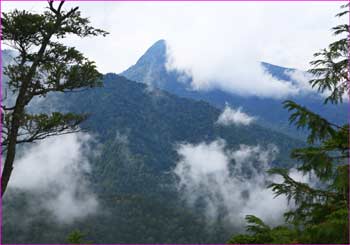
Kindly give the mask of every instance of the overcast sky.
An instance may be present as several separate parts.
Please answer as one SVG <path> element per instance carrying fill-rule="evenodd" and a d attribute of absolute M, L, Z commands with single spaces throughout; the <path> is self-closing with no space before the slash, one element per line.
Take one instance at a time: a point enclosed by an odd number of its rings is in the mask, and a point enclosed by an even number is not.
<path fill-rule="evenodd" d="M 102 72 L 120 72 L 136 62 L 146 49 L 156 41 L 160 39 L 166 39 L 182 63 L 193 62 L 196 58 L 189 61 L 187 57 L 192 55 L 210 59 L 213 53 L 217 53 L 222 57 L 227 50 L 227 55 L 240 56 L 245 55 L 250 59 L 261 60 L 284 66 L 306 69 L 313 53 L 319 49 L 325 47 L 331 39 L 330 28 L 340 21 L 333 17 L 338 11 L 341 2 L 101 2 L 66 2 L 66 8 L 77 5 L 81 8 L 83 15 L 89 17 L 94 26 L 105 29 L 111 33 L 107 38 L 71 39 L 68 43 L 77 47 L 88 56 L 96 61 L 99 68 Z M 46 6 L 46 2 L 2 2 L 2 12 L 15 8 L 40 11 Z M 220 62 L 226 63 L 221 57 Z"/>
<path fill-rule="evenodd" d="M 75 46 L 87 56 L 96 62 L 98 69 L 103 73 L 111 72 L 120 73 L 135 63 L 140 56 L 155 42 L 160 39 L 166 39 L 168 47 L 168 69 L 179 69 L 184 71 L 193 78 L 192 88 L 202 90 L 219 89 L 247 96 L 282 98 L 302 93 L 310 89 L 306 86 L 308 78 L 292 75 L 299 78 L 296 85 L 288 81 L 280 81 L 265 72 L 258 61 L 263 61 L 282 66 L 304 70 L 310 69 L 309 63 L 313 58 L 313 54 L 328 45 L 334 38 L 331 32 L 332 27 L 347 20 L 334 17 L 340 10 L 341 2 L 276 2 L 272 1 L 266 2 L 110 2 L 71 1 L 65 3 L 65 7 L 70 8 L 79 5 L 84 17 L 89 17 L 93 26 L 104 29 L 111 33 L 106 37 L 95 37 L 82 39 L 74 37 L 65 41 L 67 45 Z M 1 2 L 3 12 L 17 7 L 37 12 L 41 11 L 47 6 L 46 2 L 7 2 Z"/>

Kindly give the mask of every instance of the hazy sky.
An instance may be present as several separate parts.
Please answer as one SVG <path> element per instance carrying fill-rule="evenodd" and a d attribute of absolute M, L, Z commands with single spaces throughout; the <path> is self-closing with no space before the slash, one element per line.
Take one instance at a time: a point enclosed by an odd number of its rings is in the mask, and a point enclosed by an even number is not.
<path fill-rule="evenodd" d="M 231 55 L 241 56 L 245 55 L 252 59 L 267 61 L 279 65 L 306 69 L 313 53 L 327 44 L 331 38 L 330 29 L 338 20 L 334 16 L 338 11 L 341 2 L 101 2 L 65 2 L 66 8 L 79 5 L 84 16 L 89 16 L 94 26 L 105 29 L 111 33 L 107 38 L 71 39 L 68 43 L 76 46 L 87 55 L 96 61 L 99 68 L 102 72 L 120 72 L 132 65 L 147 48 L 159 39 L 166 39 L 173 48 L 173 52 L 184 53 L 179 59 L 185 61 L 192 51 L 204 57 L 217 52 L 221 54 L 227 49 Z M 48 4 L 44 2 L 7 2 L 1 2 L 3 12 L 16 8 L 25 9 L 35 11 L 40 11 Z"/>

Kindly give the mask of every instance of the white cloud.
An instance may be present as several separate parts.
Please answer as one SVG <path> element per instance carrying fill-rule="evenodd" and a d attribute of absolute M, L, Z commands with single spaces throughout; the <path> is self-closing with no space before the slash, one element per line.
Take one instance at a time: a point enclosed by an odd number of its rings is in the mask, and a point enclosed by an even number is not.
<path fill-rule="evenodd" d="M 223 111 L 220 115 L 217 121 L 217 124 L 220 124 L 225 126 L 232 125 L 246 125 L 244 126 L 251 124 L 255 119 L 255 118 L 250 116 L 243 112 L 242 113 L 242 108 L 234 109 L 227 105 L 226 105 Z"/>
<path fill-rule="evenodd" d="M 337 2 L 208 2 L 204 3 L 192 2 L 149 2 L 66 2 L 66 7 L 79 6 L 84 16 L 88 16 L 95 26 L 106 29 L 111 34 L 105 38 L 90 38 L 86 39 L 72 38 L 67 42 L 75 46 L 97 62 L 98 67 L 103 72 L 121 72 L 133 64 L 143 54 L 146 49 L 159 39 L 166 39 L 170 43 L 179 67 L 190 68 L 196 74 L 200 72 L 202 77 L 229 78 L 238 77 L 237 70 L 245 69 L 255 74 L 260 74 L 256 61 L 265 61 L 284 66 L 306 70 L 313 53 L 326 46 L 332 38 L 330 30 L 338 21 L 334 16 L 338 11 L 341 4 Z M 15 2 L 7 1 L 2 3 L 2 11 L 7 11 L 16 7 L 36 11 L 41 11 L 47 6 L 47 2 Z M 246 70 L 242 74 L 249 75 Z"/>
<path fill-rule="evenodd" d="M 233 93 L 243 95 L 265 97 L 282 98 L 291 95 L 295 95 L 299 93 L 299 88 L 295 86 L 289 81 L 278 80 L 270 74 L 266 72 L 256 56 L 243 49 L 237 49 L 243 45 L 236 42 L 232 41 L 232 46 L 228 45 L 225 49 L 223 44 L 214 45 L 222 48 L 218 49 L 196 50 L 190 53 L 186 50 L 193 50 L 194 48 L 190 47 L 185 43 L 176 47 L 177 44 L 170 44 L 169 53 L 169 62 L 167 66 L 168 70 L 179 70 L 183 71 L 192 78 L 192 88 L 196 90 L 204 90 L 219 89 Z M 203 60 L 203 53 L 209 58 Z M 244 43 L 244 37 L 241 37 L 240 41 Z M 208 44 L 212 44 L 212 40 L 207 40 Z M 201 47 L 206 44 L 202 42 Z"/>
<path fill-rule="evenodd" d="M 9 184 L 10 192 L 18 190 L 30 192 L 33 199 L 37 199 L 37 205 L 36 209 L 43 209 L 49 211 L 54 216 L 56 221 L 64 223 L 70 223 L 77 219 L 82 218 L 97 211 L 98 201 L 96 197 L 89 189 L 89 185 L 85 176 L 91 171 L 88 156 L 97 153 L 89 147 L 92 140 L 91 135 L 79 133 L 66 135 L 45 139 L 30 147 L 25 149 L 23 155 L 16 160 L 14 168 L 13 175 Z"/>
<path fill-rule="evenodd" d="M 295 82 L 297 87 L 300 89 L 300 92 L 305 94 L 310 93 L 316 93 L 318 88 L 317 86 L 313 88 L 309 81 L 315 78 L 312 74 L 304 71 L 297 70 L 294 70 L 290 71 L 286 71 L 285 74 L 289 76 L 291 80 Z M 326 89 L 326 90 L 321 93 L 317 93 L 319 94 L 324 98 L 325 98 L 331 95 L 331 90 Z M 346 102 L 350 101 L 349 100 L 349 95 L 345 92 L 342 97 L 342 99 Z"/>
<path fill-rule="evenodd" d="M 237 150 L 230 150 L 226 149 L 225 141 L 221 140 L 217 140 L 210 143 L 201 143 L 196 145 L 190 144 L 180 144 L 177 149 L 180 159 L 177 163 L 174 172 L 179 179 L 179 190 L 187 202 L 190 207 L 198 206 L 199 202 L 204 206 L 205 213 L 209 221 L 217 220 L 221 217 L 239 230 L 244 227 L 245 223 L 244 217 L 249 214 L 258 216 L 270 224 L 274 225 L 279 223 L 282 219 L 282 215 L 288 208 L 286 199 L 283 197 L 274 198 L 272 191 L 266 188 L 266 182 L 274 179 L 264 172 L 269 168 L 269 164 L 273 159 L 278 151 L 277 147 L 272 145 L 267 147 L 241 145 Z M 230 164 L 233 159 L 236 164 Z"/>
<path fill-rule="evenodd" d="M 309 82 L 313 77 L 312 74 L 309 73 L 304 71 L 296 70 L 290 70 L 285 72 L 285 74 L 289 76 L 291 80 L 295 82 L 297 87 L 301 89 L 299 90 L 302 92 L 308 93 L 306 92 L 316 92 L 316 90 L 312 88 L 312 87 Z"/>

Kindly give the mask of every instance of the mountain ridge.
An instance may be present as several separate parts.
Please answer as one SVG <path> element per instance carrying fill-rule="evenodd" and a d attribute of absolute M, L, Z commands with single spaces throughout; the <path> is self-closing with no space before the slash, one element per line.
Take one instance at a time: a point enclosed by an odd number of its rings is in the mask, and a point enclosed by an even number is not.
<path fill-rule="evenodd" d="M 3 240 L 10 243 L 24 243 L 22 242 L 43 243 L 62 242 L 68 231 L 79 228 L 83 232 L 89 234 L 88 239 L 100 243 L 151 243 L 155 241 L 165 243 L 223 243 L 231 236 L 234 229 L 220 220 L 216 221 L 216 231 L 208 232 L 207 222 L 200 206 L 194 209 L 186 206 L 177 187 L 177 178 L 172 172 L 180 158 L 175 147 L 179 144 L 188 144 L 197 145 L 204 142 L 210 143 L 219 139 L 226 141 L 226 150 L 239 149 L 240 145 L 265 146 L 269 144 L 277 145 L 280 150 L 272 166 L 292 166 L 293 162 L 288 157 L 290 150 L 303 144 L 302 142 L 252 123 L 247 126 L 219 126 L 215 123 L 222 111 L 203 101 L 198 101 L 188 98 L 182 98 L 170 93 L 156 89 L 149 91 L 147 86 L 111 73 L 104 76 L 104 86 L 76 93 L 66 94 L 50 94 L 39 106 L 43 112 L 50 110 L 53 105 L 61 105 L 54 110 L 91 114 L 89 118 L 81 125 L 85 132 L 93 136 L 101 150 L 100 154 L 91 157 L 91 173 L 88 177 L 92 185 L 91 189 L 99 198 L 100 208 L 103 212 L 78 221 L 71 225 L 63 227 L 52 222 L 45 213 L 31 218 L 30 226 L 17 227 L 16 222 L 10 223 L 18 215 L 28 217 L 25 204 L 30 198 L 30 193 L 16 192 L 6 203 L 4 215 L 5 224 Z M 39 227 L 45 228 L 45 234 L 31 235 Z M 23 208 L 14 208 L 24 202 Z"/>
<path fill-rule="evenodd" d="M 176 70 L 168 71 L 166 67 L 167 58 L 166 51 L 166 40 L 159 40 L 146 51 L 138 60 L 135 64 L 120 74 L 131 80 L 147 84 L 151 89 L 155 87 L 159 88 L 182 97 L 206 101 L 219 109 L 223 109 L 227 103 L 234 107 L 242 107 L 245 112 L 258 118 L 258 123 L 264 126 L 275 130 L 296 138 L 305 139 L 305 133 L 298 130 L 293 126 L 289 125 L 288 120 L 289 114 L 283 107 L 282 102 L 286 99 L 291 99 L 303 105 L 336 123 L 342 124 L 346 122 L 347 108 L 347 103 L 337 106 L 328 104 L 324 106 L 322 97 L 315 92 L 301 94 L 294 96 L 290 96 L 283 99 L 269 98 L 264 98 L 256 96 L 244 96 L 225 91 L 221 89 L 213 89 L 208 91 L 194 90 L 191 86 L 192 78 L 183 72 Z M 280 80 L 285 80 L 294 84 L 295 82 L 287 72 L 296 71 L 294 68 L 287 68 L 262 62 L 262 66 L 274 77 Z"/>

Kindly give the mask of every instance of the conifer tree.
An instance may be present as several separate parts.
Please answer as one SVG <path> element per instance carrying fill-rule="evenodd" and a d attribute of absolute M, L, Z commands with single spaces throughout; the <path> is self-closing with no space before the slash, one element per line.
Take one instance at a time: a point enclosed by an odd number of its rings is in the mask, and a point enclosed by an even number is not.
<path fill-rule="evenodd" d="M 308 129 L 309 135 L 307 139 L 308 147 L 295 149 L 290 156 L 297 161 L 297 170 L 304 174 L 316 176 L 318 180 L 316 186 L 294 180 L 290 175 L 288 169 L 278 168 L 269 169 L 269 173 L 281 176 L 284 181 L 277 183 L 273 183 L 268 186 L 277 196 L 284 195 L 293 207 L 289 212 L 285 213 L 285 224 L 274 228 L 268 226 L 256 216 L 247 216 L 247 228 L 248 234 L 234 236 L 228 243 L 344 243 L 349 244 L 349 158 L 349 124 L 339 125 L 333 123 L 302 106 L 292 101 L 285 101 L 283 106 L 291 112 L 290 121 L 298 128 Z M 315 77 L 309 83 L 326 97 L 324 103 L 342 103 L 345 97 L 349 97 L 349 24 L 343 24 L 333 28 L 334 34 L 342 37 L 338 41 L 331 43 L 329 47 L 315 54 L 315 60 L 309 63 L 313 66 L 309 71 Z M 347 9 L 337 15 L 339 17 L 349 14 L 349 4 L 341 7 Z"/>
<path fill-rule="evenodd" d="M 66 240 L 68 244 L 89 244 L 92 242 L 88 242 L 84 240 L 84 235 L 81 231 L 77 230 L 73 231 L 68 235 L 68 236 Z"/>
<path fill-rule="evenodd" d="M 59 42 L 68 35 L 75 35 L 81 38 L 100 35 L 106 36 L 107 32 L 90 26 L 87 18 L 81 17 L 81 13 L 77 7 L 67 10 L 63 8 L 64 1 L 60 1 L 55 4 L 53 0 L 49 0 L 46 12 L 40 14 L 17 10 L 7 13 L 3 13 L 1 18 L 2 30 L 1 38 L 4 44 L 16 50 L 18 54 L 13 63 L 4 68 L 3 73 L 8 79 L 6 86 L 14 98 L 13 105 L 2 101 L 1 110 L 2 132 L 2 152 L 5 156 L 1 180 L 1 197 L 5 192 L 13 169 L 16 153 L 16 145 L 37 141 L 52 136 L 76 132 L 80 130 L 78 126 L 87 116 L 68 113 L 55 112 L 48 114 L 32 114 L 26 109 L 34 97 L 43 97 L 52 92 L 71 92 L 100 85 L 102 76 L 97 70 L 95 64 L 73 47 L 68 47 Z"/>

